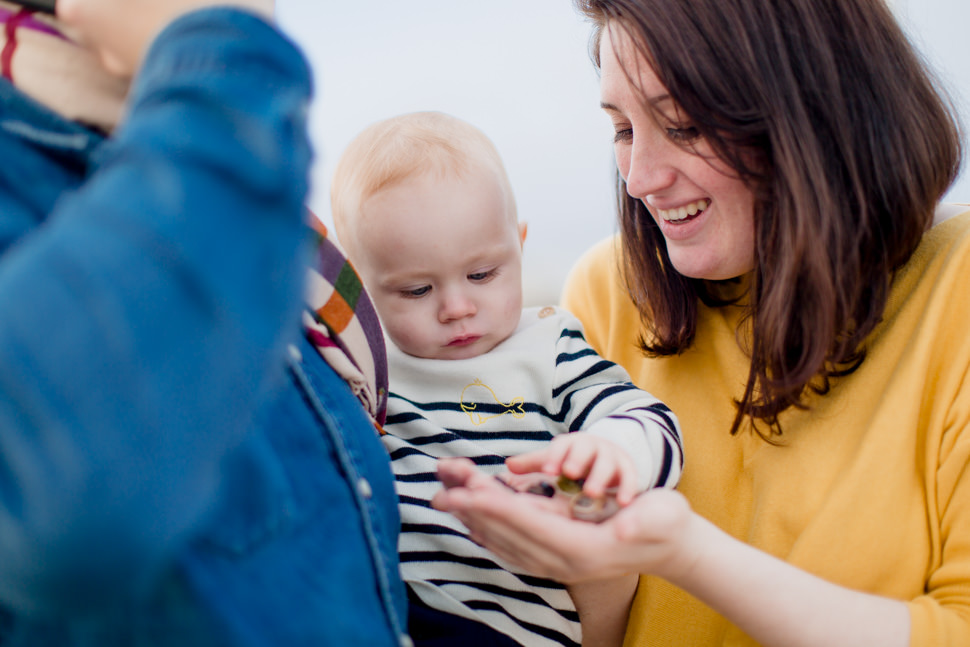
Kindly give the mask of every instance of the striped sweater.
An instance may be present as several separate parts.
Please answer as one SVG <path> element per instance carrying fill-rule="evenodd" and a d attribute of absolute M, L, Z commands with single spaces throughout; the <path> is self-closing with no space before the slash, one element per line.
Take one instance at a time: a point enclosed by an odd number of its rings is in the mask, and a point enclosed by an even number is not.
<path fill-rule="evenodd" d="M 483 356 L 461 360 L 422 359 L 407 355 L 389 343 L 388 360 L 391 391 L 383 440 L 392 460 L 401 505 L 402 529 L 399 546 L 403 577 L 414 594 L 430 607 L 481 622 L 529 647 L 581 644 L 581 633 L 577 612 L 563 584 L 524 574 L 468 539 L 466 528 L 452 516 L 432 509 L 429 502 L 440 486 L 436 477 L 436 460 L 442 457 L 469 457 L 484 471 L 501 474 L 507 457 L 541 448 L 556 434 L 578 431 L 604 436 L 626 448 L 637 466 L 640 488 L 677 485 L 683 461 L 678 423 L 668 408 L 651 395 L 634 387 L 624 369 L 599 357 L 586 342 L 579 321 L 557 308 L 526 308 L 514 334 Z"/>

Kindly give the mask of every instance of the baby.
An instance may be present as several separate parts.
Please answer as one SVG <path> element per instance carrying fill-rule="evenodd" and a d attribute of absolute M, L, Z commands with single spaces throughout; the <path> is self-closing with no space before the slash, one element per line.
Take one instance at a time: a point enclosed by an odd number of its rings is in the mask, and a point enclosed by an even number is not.
<path fill-rule="evenodd" d="M 599 357 L 585 341 L 580 323 L 567 312 L 551 307 L 522 309 L 521 257 L 527 227 L 519 222 L 510 184 L 495 146 L 478 129 L 452 116 L 431 112 L 402 115 L 369 127 L 348 146 L 333 177 L 331 198 L 336 233 L 371 297 L 387 335 L 390 392 L 384 438 L 396 477 L 402 520 L 399 553 L 411 601 L 409 628 L 417 645 L 567 645 L 620 643 L 636 575 L 617 582 L 567 586 L 519 572 L 473 542 L 456 518 L 431 508 L 430 501 L 438 488 L 436 463 L 442 457 L 467 457 L 516 488 L 552 496 L 557 475 L 582 493 L 571 498 L 576 516 L 589 513 L 610 492 L 621 507 L 646 488 L 677 485 L 683 461 L 678 424 L 667 406 L 633 386 L 625 370 Z M 506 473 L 506 458 L 545 448 L 546 483 Z"/>

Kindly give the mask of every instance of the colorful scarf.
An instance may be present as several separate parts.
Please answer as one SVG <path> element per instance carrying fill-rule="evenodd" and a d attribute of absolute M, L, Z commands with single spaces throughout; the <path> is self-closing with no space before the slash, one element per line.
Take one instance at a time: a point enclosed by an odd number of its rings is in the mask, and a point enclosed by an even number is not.
<path fill-rule="evenodd" d="M 81 123 L 104 132 L 110 132 L 121 119 L 129 82 L 111 75 L 103 68 L 95 55 L 75 42 L 55 18 L 26 9 L 12 3 L 0 1 L 0 74 L 27 95 L 70 120 Z"/>
<path fill-rule="evenodd" d="M 315 257 L 308 272 L 306 291 L 307 309 L 304 314 L 304 324 L 307 336 L 327 363 L 346 381 L 371 417 L 380 433 L 385 420 L 387 397 L 387 367 L 383 333 L 375 310 L 357 274 L 343 254 L 329 238 L 325 227 L 312 213 L 309 218 L 318 237 Z"/>

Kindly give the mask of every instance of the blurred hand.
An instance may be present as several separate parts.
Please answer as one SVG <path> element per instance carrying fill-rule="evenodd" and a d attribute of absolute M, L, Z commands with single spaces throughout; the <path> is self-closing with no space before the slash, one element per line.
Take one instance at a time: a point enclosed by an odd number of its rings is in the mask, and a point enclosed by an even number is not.
<path fill-rule="evenodd" d="M 210 6 L 233 6 L 249 10 L 271 17 L 275 0 L 148 0 L 57 0 L 57 17 L 68 27 L 72 29 L 78 40 L 92 49 L 100 58 L 106 69 L 113 74 L 124 77 L 132 77 L 138 69 L 152 41 L 171 22 L 185 13 Z"/>

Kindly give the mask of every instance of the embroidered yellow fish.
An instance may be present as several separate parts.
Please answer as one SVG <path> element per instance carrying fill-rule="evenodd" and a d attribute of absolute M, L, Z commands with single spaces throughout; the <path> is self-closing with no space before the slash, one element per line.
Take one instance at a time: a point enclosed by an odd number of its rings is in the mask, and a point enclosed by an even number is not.
<path fill-rule="evenodd" d="M 460 407 L 467 414 L 474 425 L 481 425 L 489 420 L 503 415 L 507 413 L 516 418 L 521 418 L 525 416 L 524 405 L 524 398 L 518 396 L 507 403 L 501 402 L 492 388 L 486 385 L 476 378 L 474 382 L 463 388 L 460 398 Z M 476 388 L 486 390 L 493 400 L 504 409 L 496 413 L 485 413 L 477 411 L 478 403 L 470 398 L 466 402 L 466 392 Z M 481 400 L 485 399 L 484 394 L 476 399 Z"/>

